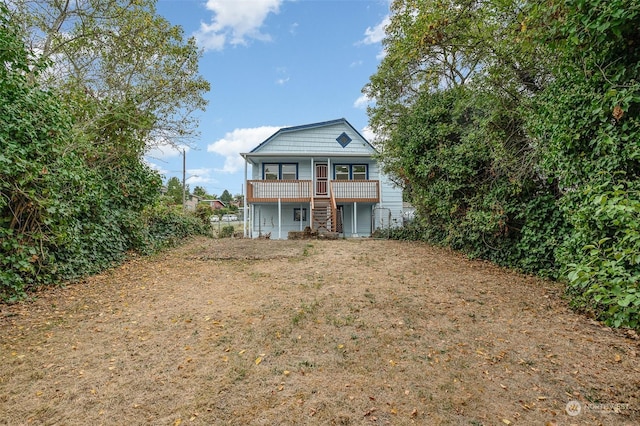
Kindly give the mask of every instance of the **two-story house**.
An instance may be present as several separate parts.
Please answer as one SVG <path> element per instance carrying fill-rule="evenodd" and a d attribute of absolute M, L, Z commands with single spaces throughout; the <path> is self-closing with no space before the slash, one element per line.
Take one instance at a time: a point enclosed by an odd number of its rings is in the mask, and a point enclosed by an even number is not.
<path fill-rule="evenodd" d="M 402 225 L 402 189 L 396 186 L 383 174 L 375 157 L 377 151 L 345 118 L 329 121 L 292 127 L 282 128 L 249 152 L 241 154 L 245 160 L 246 195 L 245 216 L 245 235 L 254 238 L 269 234 L 272 239 L 286 239 L 289 231 L 301 231 L 308 227 L 320 233 L 335 233 L 348 237 L 369 236 L 377 229 Z M 248 165 L 251 165 L 251 179 L 248 179 Z"/>

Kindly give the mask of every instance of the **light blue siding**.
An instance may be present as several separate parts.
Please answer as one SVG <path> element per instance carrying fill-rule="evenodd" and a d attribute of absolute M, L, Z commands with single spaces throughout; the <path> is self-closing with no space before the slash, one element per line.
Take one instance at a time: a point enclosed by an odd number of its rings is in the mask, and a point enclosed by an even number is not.
<path fill-rule="evenodd" d="M 343 221 L 343 233 L 345 237 L 352 237 L 356 236 L 361 237 L 367 237 L 371 236 L 372 230 L 372 211 L 373 205 L 369 203 L 347 203 L 343 205 L 344 216 Z M 356 219 L 355 230 L 354 228 L 354 209 L 356 212 Z"/>
<path fill-rule="evenodd" d="M 305 128 L 303 127 L 289 131 L 284 131 L 277 133 L 260 146 L 255 149 L 252 153 L 268 154 L 279 153 L 286 153 L 286 155 L 294 155 L 298 154 L 311 155 L 315 153 L 324 154 L 373 154 L 375 151 L 369 143 L 346 122 L 339 121 L 334 124 L 318 127 Z M 345 148 L 336 140 L 344 131 L 352 140 Z"/>
<path fill-rule="evenodd" d="M 312 172 L 311 159 L 306 159 L 291 157 L 282 157 L 276 157 L 265 159 L 261 159 L 252 167 L 251 179 L 255 180 L 259 180 L 263 179 L 263 164 L 281 164 L 285 163 L 289 164 L 294 163 L 298 165 L 298 180 L 312 180 Z M 330 164 L 330 180 L 334 180 L 335 165 L 354 164 L 363 164 L 368 166 L 368 180 L 380 180 L 378 164 L 369 158 L 361 157 L 322 157 L 318 156 L 313 158 L 314 163 L 322 162 Z"/>
<path fill-rule="evenodd" d="M 288 231 L 299 231 L 310 225 L 310 207 L 309 203 L 282 203 L 280 211 L 281 215 L 279 220 L 277 204 L 263 204 L 255 205 L 253 209 L 253 215 L 251 218 L 251 235 L 255 238 L 269 234 L 271 239 L 287 239 Z M 294 221 L 294 208 L 301 208 L 306 209 L 306 221 Z M 282 225 L 279 229 L 279 223 Z"/>
<path fill-rule="evenodd" d="M 282 156 L 259 160 L 252 168 L 251 175 L 251 179 L 255 180 L 259 180 L 263 179 L 263 164 L 281 164 L 285 163 L 290 164 L 294 163 L 298 165 L 298 180 L 312 180 L 311 165 L 311 159 L 307 158 L 299 158 Z"/>
<path fill-rule="evenodd" d="M 403 214 L 402 189 L 397 186 L 384 174 L 379 177 L 381 188 L 381 199 L 378 207 L 385 210 L 384 217 L 377 217 L 375 227 L 378 228 L 384 228 L 401 226 L 403 223 Z"/>

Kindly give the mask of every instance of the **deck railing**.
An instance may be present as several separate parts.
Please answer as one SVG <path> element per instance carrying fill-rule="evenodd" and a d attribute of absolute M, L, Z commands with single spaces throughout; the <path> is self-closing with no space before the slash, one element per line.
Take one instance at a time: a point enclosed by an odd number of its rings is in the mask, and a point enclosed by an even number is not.
<path fill-rule="evenodd" d="M 379 181 L 375 180 L 335 180 L 331 182 L 331 188 L 333 196 L 338 202 L 378 202 L 380 198 L 379 187 Z"/>
<path fill-rule="evenodd" d="M 308 202 L 314 197 L 311 180 L 250 180 L 247 184 L 247 199 L 249 203 L 262 202 L 276 202 L 280 199 L 283 202 Z M 332 198 L 339 202 L 368 202 L 375 203 L 380 201 L 380 190 L 379 181 L 375 180 L 356 180 L 340 181 L 335 180 L 330 181 Z"/>
<path fill-rule="evenodd" d="M 279 200 L 289 202 L 308 202 L 312 197 L 311 184 L 311 180 L 253 180 L 248 182 L 247 187 L 247 196 L 248 202 L 276 202 Z"/>

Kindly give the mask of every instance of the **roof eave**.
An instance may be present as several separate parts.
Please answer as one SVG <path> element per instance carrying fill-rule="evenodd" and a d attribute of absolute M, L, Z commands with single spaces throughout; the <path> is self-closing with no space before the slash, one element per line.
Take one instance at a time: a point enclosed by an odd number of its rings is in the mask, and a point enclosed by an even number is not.
<path fill-rule="evenodd" d="M 287 157 L 301 157 L 305 158 L 326 157 L 357 157 L 370 158 L 376 155 L 378 152 L 366 153 L 334 153 L 336 152 L 326 153 L 321 152 L 315 153 L 296 153 L 292 152 L 274 153 L 273 152 L 267 153 L 255 153 L 251 152 L 249 153 L 241 153 L 240 155 L 246 160 L 251 161 L 248 159 L 252 158 Z"/>

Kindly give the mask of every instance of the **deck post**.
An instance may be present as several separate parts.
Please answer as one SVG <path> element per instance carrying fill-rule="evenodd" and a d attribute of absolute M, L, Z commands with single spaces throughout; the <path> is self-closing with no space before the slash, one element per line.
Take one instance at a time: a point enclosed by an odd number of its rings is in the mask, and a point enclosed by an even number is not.
<path fill-rule="evenodd" d="M 358 237 L 357 230 L 357 202 L 354 202 L 353 205 L 353 229 L 352 236 L 354 237 Z"/>
<path fill-rule="evenodd" d="M 248 213 L 247 198 L 247 192 L 248 178 L 247 174 L 248 170 L 248 165 L 247 160 L 245 157 L 244 171 L 244 175 L 245 181 L 243 187 L 243 235 L 245 239 L 248 235 L 247 228 Z"/>
<path fill-rule="evenodd" d="M 315 197 L 316 185 L 316 178 L 314 162 L 314 158 L 312 157 L 310 158 L 311 176 L 311 197 Z"/>
<path fill-rule="evenodd" d="M 278 198 L 278 239 L 281 239 L 281 228 L 282 224 L 281 211 L 281 198 Z"/>

